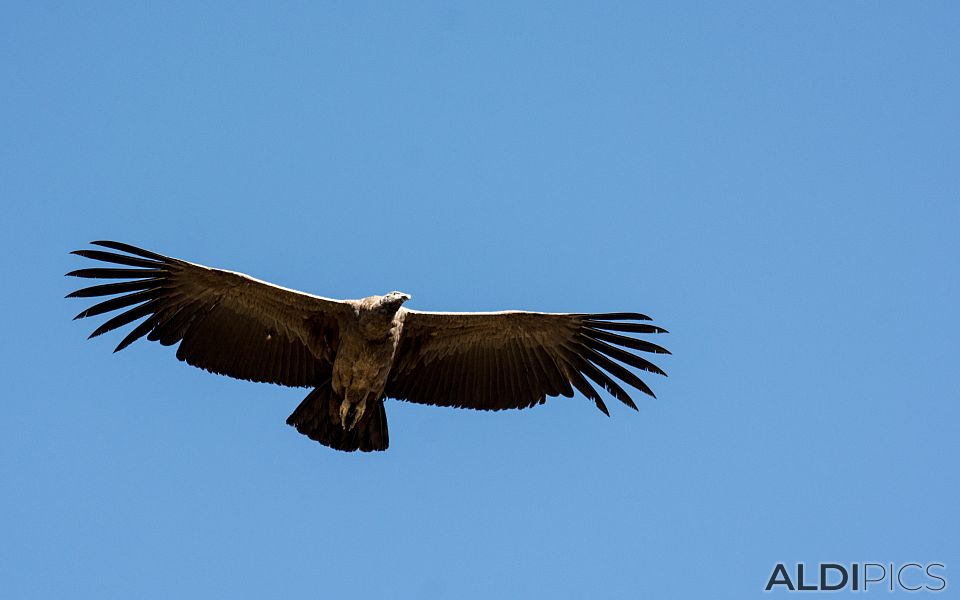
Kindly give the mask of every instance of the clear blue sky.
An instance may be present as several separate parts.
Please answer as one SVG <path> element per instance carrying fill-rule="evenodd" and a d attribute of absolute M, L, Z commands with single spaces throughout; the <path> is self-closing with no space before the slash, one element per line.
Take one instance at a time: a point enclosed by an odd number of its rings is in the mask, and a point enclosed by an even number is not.
<path fill-rule="evenodd" d="M 3 396 L 0 412 L 0 595 L 6 598 L 497 598 L 758 598 L 775 563 L 944 561 L 952 586 L 960 586 L 958 511 L 960 168 L 960 8 L 955 2 L 549 3 L 83 3 L 49 1 L 5 4 L 0 13 L 0 193 L 3 203 Z M 171 349 L 143 342 L 113 356 L 118 335 L 84 341 L 96 323 L 70 321 L 84 304 L 62 298 L 79 283 L 61 276 L 83 263 L 66 253 L 94 239 L 115 239 L 326 296 L 357 297 L 399 289 L 412 294 L 411 308 L 443 310 L 643 311 L 668 328 L 667 379 L 650 377 L 659 399 L 641 398 L 639 415 L 611 400 L 609 419 L 582 397 L 554 399 L 531 411 L 487 414 L 388 402 L 392 448 L 377 455 L 339 454 L 310 441 L 283 423 L 306 391 L 219 378 L 178 363 Z"/>

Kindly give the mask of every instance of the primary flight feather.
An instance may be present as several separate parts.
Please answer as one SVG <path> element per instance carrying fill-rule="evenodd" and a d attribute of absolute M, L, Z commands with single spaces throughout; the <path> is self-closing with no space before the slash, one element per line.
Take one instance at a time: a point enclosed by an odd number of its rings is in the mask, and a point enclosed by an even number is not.
<path fill-rule="evenodd" d="M 659 345 L 626 334 L 666 333 L 640 313 L 544 313 L 517 311 L 482 313 L 449 313 L 408 310 L 402 306 L 411 296 L 400 292 L 354 300 L 334 300 L 284 288 L 238 273 L 206 267 L 113 241 L 96 241 L 91 244 L 115 251 L 79 250 L 72 254 L 120 266 L 73 270 L 68 276 L 123 281 L 82 288 L 67 296 L 84 298 L 114 296 L 79 313 L 77 319 L 125 309 L 95 329 L 91 338 L 143 319 L 117 344 L 116 352 L 145 336 L 166 346 L 178 344 L 177 358 L 201 369 L 235 378 L 313 389 L 286 421 L 305 436 L 342 451 L 386 450 L 389 442 L 384 402 L 387 397 L 425 404 L 487 410 L 530 407 L 544 402 L 548 396 L 573 396 L 575 390 L 592 400 L 603 413 L 610 414 L 594 384 L 604 388 L 614 397 L 636 410 L 635 402 L 617 380 L 653 397 L 648 385 L 625 366 L 665 376 L 659 367 L 627 349 L 650 353 L 670 353 Z"/>

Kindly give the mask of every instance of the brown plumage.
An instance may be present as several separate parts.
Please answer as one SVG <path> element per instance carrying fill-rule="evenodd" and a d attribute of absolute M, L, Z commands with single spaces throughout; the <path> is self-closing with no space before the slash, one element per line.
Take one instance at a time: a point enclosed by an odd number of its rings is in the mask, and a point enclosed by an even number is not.
<path fill-rule="evenodd" d="M 387 397 L 425 404 L 487 410 L 530 407 L 544 402 L 548 396 L 573 396 L 575 390 L 592 400 L 601 411 L 610 414 L 594 384 L 632 408 L 637 406 L 617 380 L 653 396 L 651 389 L 628 367 L 665 375 L 657 366 L 626 348 L 651 353 L 670 353 L 660 346 L 626 334 L 665 333 L 640 313 L 563 314 L 510 311 L 487 313 L 445 313 L 408 310 L 401 306 L 411 297 L 399 292 L 356 300 L 334 300 L 283 288 L 240 274 L 175 259 L 117 242 L 97 241 L 92 244 L 123 253 L 100 250 L 77 250 L 74 255 L 123 266 L 74 270 L 68 276 L 124 281 L 91 286 L 71 293 L 68 297 L 114 296 L 79 313 L 77 319 L 125 309 L 92 332 L 93 337 L 142 319 L 118 344 L 116 352 L 142 337 L 168 345 L 178 344 L 177 358 L 207 371 L 245 380 L 314 388 L 286 421 L 308 437 L 339 450 L 385 450 L 389 444 L 384 402 Z"/>

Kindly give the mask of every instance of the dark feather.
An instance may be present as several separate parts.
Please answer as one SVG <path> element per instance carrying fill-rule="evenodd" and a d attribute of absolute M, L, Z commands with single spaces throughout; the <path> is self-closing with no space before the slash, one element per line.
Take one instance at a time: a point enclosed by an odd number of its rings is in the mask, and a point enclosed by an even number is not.
<path fill-rule="evenodd" d="M 589 399 L 593 400 L 598 409 L 608 416 L 610 413 L 600 396 L 597 392 L 577 369 L 571 367 L 570 375 L 571 383 L 582 394 Z"/>
<path fill-rule="evenodd" d="M 87 269 L 81 269 L 69 272 L 66 276 L 85 278 L 110 279 L 139 278 L 150 278 L 168 275 L 168 271 L 161 269 L 128 269 L 106 268 L 89 268 Z"/>
<path fill-rule="evenodd" d="M 155 260 L 161 262 L 174 262 L 179 263 L 183 262 L 175 259 L 139 248 L 131 245 L 119 242 L 99 240 L 91 242 L 91 244 L 109 248 L 136 255 L 145 258 Z"/>
<path fill-rule="evenodd" d="M 115 353 L 121 351 L 135 341 L 141 338 L 152 330 L 156 326 L 157 318 L 153 316 L 150 316 L 136 327 L 118 344 L 114 350 Z"/>
<path fill-rule="evenodd" d="M 88 287 L 77 290 L 67 295 L 66 298 L 79 298 L 100 296 L 117 294 L 147 289 L 154 287 L 162 280 L 158 278 L 151 278 L 138 280 L 107 284 Z"/>
<path fill-rule="evenodd" d="M 156 261 L 122 255 L 110 252 L 94 250 L 78 250 L 70 253 L 83 257 L 100 261 L 131 266 L 150 268 L 157 268 L 163 264 Z"/>
<path fill-rule="evenodd" d="M 612 321 L 625 320 L 638 320 L 647 321 L 652 320 L 649 316 L 639 313 L 621 312 L 623 313 L 599 313 L 586 315 L 586 318 L 590 320 Z"/>
<path fill-rule="evenodd" d="M 668 333 L 667 330 L 660 327 L 642 323 L 616 323 L 604 321 L 598 321 L 587 319 L 582 322 L 590 327 L 611 331 L 620 331 L 638 333 Z"/>

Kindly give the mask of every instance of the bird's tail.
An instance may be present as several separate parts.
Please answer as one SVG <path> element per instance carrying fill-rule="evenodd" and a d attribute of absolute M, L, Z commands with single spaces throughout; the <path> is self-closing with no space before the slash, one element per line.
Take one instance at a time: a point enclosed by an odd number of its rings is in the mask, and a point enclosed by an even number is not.
<path fill-rule="evenodd" d="M 383 399 L 370 403 L 360 421 L 349 432 L 342 427 L 339 412 L 341 402 L 328 383 L 313 390 L 288 418 L 286 422 L 308 437 L 332 448 L 343 451 L 381 451 L 386 449 L 389 443 L 387 423 Z"/>

